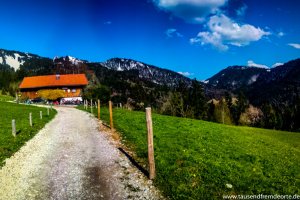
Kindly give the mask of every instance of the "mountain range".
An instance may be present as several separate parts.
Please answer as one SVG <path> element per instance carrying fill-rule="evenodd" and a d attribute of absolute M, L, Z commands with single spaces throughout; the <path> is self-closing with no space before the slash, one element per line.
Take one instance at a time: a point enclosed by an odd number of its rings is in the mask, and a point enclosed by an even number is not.
<path fill-rule="evenodd" d="M 300 79 L 300 59 L 297 59 L 273 68 L 264 68 L 244 66 L 231 66 L 224 69 L 210 78 L 200 83 L 204 86 L 206 94 L 210 98 L 218 98 L 228 92 L 235 94 L 242 91 L 246 94 L 251 103 L 258 105 L 266 101 L 270 101 L 274 103 L 279 103 L 288 102 L 294 95 L 299 95 Z M 37 75 L 53 73 L 83 73 L 89 70 L 93 72 L 97 71 L 99 75 L 106 75 L 112 72 L 124 74 L 124 73 L 131 72 L 135 78 L 146 81 L 159 86 L 175 87 L 179 84 L 184 83 L 189 86 L 193 80 L 173 71 L 161 68 L 141 62 L 130 59 L 120 58 L 113 58 L 103 62 L 90 62 L 85 60 L 81 60 L 70 56 L 60 57 L 56 57 L 53 59 L 42 57 L 34 54 L 0 49 L 0 65 L 11 67 L 15 70 L 25 70 L 28 75 Z"/>
<path fill-rule="evenodd" d="M 242 91 L 246 94 L 249 99 L 251 103 L 259 105 L 265 102 L 271 102 L 278 105 L 281 103 L 288 103 L 295 96 L 299 95 L 300 87 L 300 59 L 296 59 L 275 67 L 267 69 L 263 68 L 250 67 L 240 66 L 234 66 L 226 68 L 207 80 L 207 83 L 218 89 L 223 89 L 235 93 Z"/>
<path fill-rule="evenodd" d="M 77 73 L 87 69 L 82 69 L 78 71 L 78 69 L 84 66 L 89 65 L 89 66 L 93 65 L 106 68 L 111 70 L 120 71 L 138 71 L 138 76 L 143 79 L 148 80 L 156 84 L 162 85 L 166 85 L 171 87 L 176 85 L 181 81 L 190 84 L 191 79 L 173 71 L 166 69 L 161 68 L 130 59 L 118 58 L 113 58 L 108 60 L 104 62 L 90 62 L 85 60 L 81 60 L 70 56 L 60 57 L 56 57 L 52 59 L 38 56 L 34 54 L 8 50 L 0 49 L 0 64 L 9 66 L 15 70 L 19 70 L 22 65 L 23 70 L 24 69 L 37 73 L 40 71 L 48 72 L 52 71 L 54 73 Z M 57 65 L 61 66 L 58 72 L 53 71 L 53 70 L 57 70 Z M 55 65 L 56 69 L 53 69 Z M 41 61 L 40 63 L 37 61 Z"/>

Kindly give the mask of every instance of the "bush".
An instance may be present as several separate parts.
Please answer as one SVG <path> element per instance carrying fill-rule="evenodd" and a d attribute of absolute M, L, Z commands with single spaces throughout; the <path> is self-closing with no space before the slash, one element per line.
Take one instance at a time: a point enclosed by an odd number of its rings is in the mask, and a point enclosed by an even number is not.
<path fill-rule="evenodd" d="M 40 90 L 36 93 L 38 93 L 38 97 L 45 99 L 52 100 L 56 100 L 56 99 L 65 97 L 65 91 L 60 89 L 57 89 L 53 90 Z"/>
<path fill-rule="evenodd" d="M 258 108 L 255 107 L 251 105 L 247 108 L 245 112 L 241 114 L 239 121 L 240 124 L 242 125 L 253 126 L 258 125 L 261 121 L 263 117 L 263 115 L 262 111 Z"/>

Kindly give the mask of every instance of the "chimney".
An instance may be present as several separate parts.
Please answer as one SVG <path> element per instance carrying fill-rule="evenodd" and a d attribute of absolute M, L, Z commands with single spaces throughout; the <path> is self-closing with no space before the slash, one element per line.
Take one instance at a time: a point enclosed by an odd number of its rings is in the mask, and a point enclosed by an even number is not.
<path fill-rule="evenodd" d="M 60 78 L 60 74 L 56 74 L 56 80 L 59 80 Z"/>

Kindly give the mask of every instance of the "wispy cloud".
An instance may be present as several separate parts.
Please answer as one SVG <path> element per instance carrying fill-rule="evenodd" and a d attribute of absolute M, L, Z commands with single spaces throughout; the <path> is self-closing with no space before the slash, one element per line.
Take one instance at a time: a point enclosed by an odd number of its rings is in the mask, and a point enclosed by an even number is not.
<path fill-rule="evenodd" d="M 269 67 L 265 65 L 261 64 L 258 64 L 251 60 L 250 60 L 247 62 L 247 66 L 250 67 L 255 67 L 260 68 L 269 69 Z"/>
<path fill-rule="evenodd" d="M 184 76 L 188 76 L 186 77 L 194 75 L 194 73 L 186 72 L 177 72 L 180 74 Z"/>
<path fill-rule="evenodd" d="M 277 33 L 278 38 L 279 37 L 281 37 L 285 36 L 285 33 L 281 31 Z"/>
<path fill-rule="evenodd" d="M 108 21 L 104 22 L 104 25 L 111 25 L 113 23 L 111 21 Z"/>
<path fill-rule="evenodd" d="M 164 10 L 173 14 L 173 15 L 183 19 L 188 22 L 196 23 L 200 23 L 204 22 L 206 17 L 211 14 L 214 14 L 218 12 L 220 7 L 224 5 L 229 0 L 153 0 L 153 1 L 157 6 L 163 10 Z"/>
<path fill-rule="evenodd" d="M 240 8 L 236 10 L 236 15 L 240 17 L 243 17 L 245 14 L 248 7 L 246 4 L 243 4 Z"/>
<path fill-rule="evenodd" d="M 289 43 L 288 45 L 297 49 L 300 49 L 300 44 L 294 43 Z"/>
<path fill-rule="evenodd" d="M 165 33 L 169 39 L 170 38 L 175 36 L 178 37 L 182 37 L 184 36 L 175 29 L 173 28 L 169 28 L 171 29 L 167 29 Z"/>
<path fill-rule="evenodd" d="M 223 14 L 219 14 L 221 15 L 216 15 L 211 17 L 207 24 L 208 30 L 209 31 L 199 32 L 195 38 L 191 38 L 190 41 L 193 44 L 199 44 L 204 45 L 209 44 L 215 47 L 220 50 L 227 50 L 230 45 L 239 47 L 248 45 L 252 42 L 260 40 L 264 36 L 270 35 L 270 32 L 267 32 L 258 27 L 257 28 L 249 24 L 239 24 Z"/>

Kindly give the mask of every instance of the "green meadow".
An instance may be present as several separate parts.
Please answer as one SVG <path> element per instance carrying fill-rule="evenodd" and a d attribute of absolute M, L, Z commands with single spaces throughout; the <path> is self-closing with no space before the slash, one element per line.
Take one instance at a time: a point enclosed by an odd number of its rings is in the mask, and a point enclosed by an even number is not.
<path fill-rule="evenodd" d="M 50 111 L 50 116 L 47 115 L 47 109 L 45 108 L 28 105 L 23 105 L 19 104 L 0 101 L 0 167 L 4 165 L 4 160 L 12 156 L 15 152 L 19 150 L 22 145 L 23 145 L 36 134 L 39 130 L 43 128 L 47 122 L 48 122 L 54 117 L 57 112 L 54 109 Z M 12 119 L 15 119 L 16 125 L 17 136 L 13 138 L 12 131 Z M 30 127 L 29 122 L 29 113 L 32 113 L 33 125 L 34 126 Z M 44 118 L 40 119 L 40 111 L 44 112 L 43 113 L 43 117 Z M 7 97 L 2 96 L 0 99 L 3 97 L 3 99 L 10 99 Z"/>
<path fill-rule="evenodd" d="M 223 195 L 240 194 L 300 194 L 300 133 L 296 133 L 255 128 L 231 126 L 197 120 L 153 114 L 154 143 L 156 167 L 157 172 L 156 176 L 155 183 L 168 198 L 173 199 L 221 199 Z M 122 137 L 123 142 L 136 154 L 135 159 L 143 166 L 147 166 L 147 135 L 145 117 L 145 113 L 120 109 L 114 109 L 114 125 Z M 101 119 L 108 123 L 109 117 L 108 108 L 101 108 Z M 93 113 L 96 115 L 96 108 Z"/>

